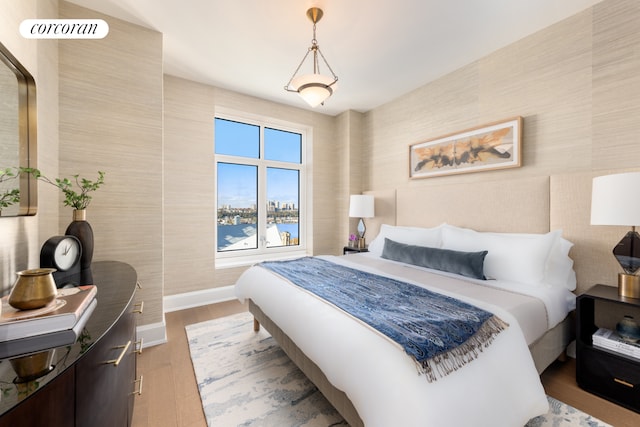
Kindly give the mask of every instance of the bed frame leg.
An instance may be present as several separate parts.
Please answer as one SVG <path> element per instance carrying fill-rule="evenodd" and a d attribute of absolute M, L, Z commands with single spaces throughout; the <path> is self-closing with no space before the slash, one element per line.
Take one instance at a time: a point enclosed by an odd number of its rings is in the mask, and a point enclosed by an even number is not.
<path fill-rule="evenodd" d="M 260 324 L 258 320 L 255 318 L 254 317 L 253 324 L 253 328 L 254 332 L 259 332 L 260 328 Z"/>
<path fill-rule="evenodd" d="M 558 357 L 557 360 L 563 363 L 567 361 L 567 353 L 565 349 Z"/>

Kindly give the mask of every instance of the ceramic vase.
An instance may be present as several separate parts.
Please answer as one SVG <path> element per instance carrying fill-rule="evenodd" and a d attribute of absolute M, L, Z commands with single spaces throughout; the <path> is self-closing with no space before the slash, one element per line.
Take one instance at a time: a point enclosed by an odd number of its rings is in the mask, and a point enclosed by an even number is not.
<path fill-rule="evenodd" d="M 80 265 L 81 269 L 80 276 L 80 284 L 84 285 L 93 284 L 93 279 L 91 269 L 91 264 L 93 255 L 94 243 L 94 239 L 92 227 L 86 219 L 86 210 L 73 210 L 73 220 L 66 229 L 65 234 L 75 236 L 80 242 L 82 246 L 82 252 L 80 260 Z"/>
<path fill-rule="evenodd" d="M 620 337 L 626 341 L 632 342 L 636 342 L 640 340 L 640 324 L 637 323 L 632 316 L 625 315 L 622 320 L 619 321 L 616 326 L 616 331 Z"/>

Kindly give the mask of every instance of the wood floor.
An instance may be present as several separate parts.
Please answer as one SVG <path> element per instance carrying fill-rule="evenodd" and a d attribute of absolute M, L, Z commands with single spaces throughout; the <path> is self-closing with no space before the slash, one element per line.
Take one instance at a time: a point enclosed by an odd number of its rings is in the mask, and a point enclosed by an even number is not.
<path fill-rule="evenodd" d="M 166 314 L 168 344 L 146 348 L 138 358 L 138 375 L 144 375 L 143 395 L 136 397 L 133 420 L 133 427 L 207 427 L 205 421 L 192 366 L 184 326 L 247 310 L 246 306 L 236 302 L 226 302 Z M 566 363 L 557 362 L 546 370 L 541 377 L 547 394 L 588 413 L 616 427 L 640 427 L 640 414 L 627 410 L 582 390 L 575 384 L 575 361 L 570 357 Z"/>

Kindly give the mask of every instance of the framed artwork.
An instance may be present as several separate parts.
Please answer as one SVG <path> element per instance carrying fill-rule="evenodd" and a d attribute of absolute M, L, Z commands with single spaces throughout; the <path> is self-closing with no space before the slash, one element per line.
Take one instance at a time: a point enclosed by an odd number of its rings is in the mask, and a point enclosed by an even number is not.
<path fill-rule="evenodd" d="M 521 166 L 522 117 L 517 117 L 489 124 L 448 135 L 427 141 L 410 145 L 409 149 L 410 167 L 410 178 L 423 178 L 446 175 L 516 167 Z"/>

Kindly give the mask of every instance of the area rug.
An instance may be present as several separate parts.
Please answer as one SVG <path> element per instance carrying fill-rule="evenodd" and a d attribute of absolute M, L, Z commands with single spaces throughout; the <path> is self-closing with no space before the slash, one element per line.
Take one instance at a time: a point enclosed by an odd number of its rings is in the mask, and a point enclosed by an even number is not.
<path fill-rule="evenodd" d="M 270 335 L 262 327 L 258 333 L 253 332 L 253 317 L 248 313 L 238 314 L 187 326 L 186 330 L 195 374 L 208 427 L 250 426 L 309 427 L 349 426 L 340 415 L 289 358 Z M 612 427 L 605 423 L 555 399 L 548 397 L 550 404 L 550 412 L 530 420 L 525 427 L 562 427 L 567 426 Z"/>

